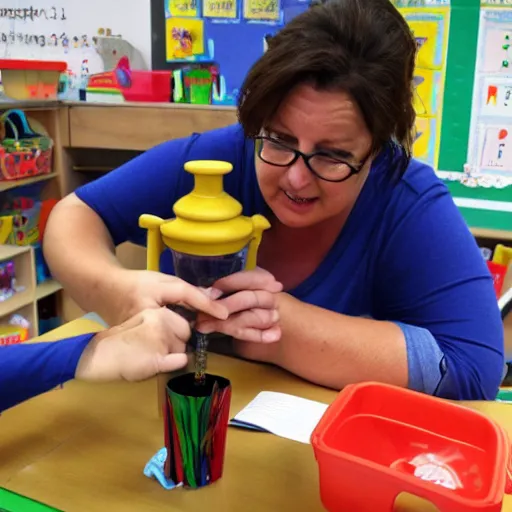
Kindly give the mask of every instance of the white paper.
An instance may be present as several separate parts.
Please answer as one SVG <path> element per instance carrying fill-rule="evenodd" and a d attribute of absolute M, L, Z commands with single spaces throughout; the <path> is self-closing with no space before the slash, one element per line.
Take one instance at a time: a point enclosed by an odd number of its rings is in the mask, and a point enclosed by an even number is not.
<path fill-rule="evenodd" d="M 230 421 L 231 425 L 269 432 L 278 436 L 304 443 L 309 445 L 311 434 L 329 405 L 283 393 L 264 391 L 260 393 L 241 411 Z"/>

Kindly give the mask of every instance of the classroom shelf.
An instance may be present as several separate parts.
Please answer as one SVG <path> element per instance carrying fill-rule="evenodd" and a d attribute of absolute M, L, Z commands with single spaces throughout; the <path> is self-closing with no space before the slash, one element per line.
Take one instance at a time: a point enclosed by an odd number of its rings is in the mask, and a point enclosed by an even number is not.
<path fill-rule="evenodd" d="M 57 177 L 59 175 L 55 172 L 45 174 L 26 179 L 6 181 L 0 181 L 0 192 L 2 192 L 16 188 L 36 183 L 52 179 Z"/>
<path fill-rule="evenodd" d="M 105 166 L 73 166 L 73 171 L 78 172 L 86 172 L 105 173 L 110 172 L 115 169 L 113 167 Z"/>
<path fill-rule="evenodd" d="M 0 302 L 0 320 L 14 313 L 19 313 L 21 309 L 33 311 L 35 307 L 34 296 L 36 288 L 34 252 L 32 246 L 0 245 L 0 261 L 3 262 L 12 260 L 15 266 L 16 280 L 17 286 L 22 287 L 22 290 L 6 300 Z"/>
<path fill-rule="evenodd" d="M 49 279 L 37 285 L 36 290 L 35 296 L 36 302 L 51 295 L 61 290 L 62 290 L 62 285 L 55 280 Z"/>
<path fill-rule="evenodd" d="M 33 301 L 33 295 L 32 290 L 24 290 L 15 294 L 11 297 L 6 300 L 0 302 L 0 318 L 16 313 L 20 309 L 31 304 Z"/>
<path fill-rule="evenodd" d="M 25 253 L 30 252 L 31 248 L 28 246 L 6 245 L 0 245 L 0 262 L 12 259 L 20 255 Z"/>

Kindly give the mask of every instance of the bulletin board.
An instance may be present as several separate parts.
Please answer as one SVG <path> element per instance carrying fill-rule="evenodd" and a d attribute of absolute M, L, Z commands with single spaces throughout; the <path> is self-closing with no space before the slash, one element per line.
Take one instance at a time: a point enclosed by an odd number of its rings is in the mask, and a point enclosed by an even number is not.
<path fill-rule="evenodd" d="M 482 155 L 482 142 L 487 136 L 486 159 L 499 145 L 492 146 L 492 138 L 512 137 L 512 105 L 510 119 L 505 108 L 483 104 L 475 110 L 472 104 L 480 105 L 478 98 L 488 99 L 484 84 L 496 86 L 498 98 L 507 96 L 508 69 L 512 70 L 512 48 L 510 68 L 496 72 L 492 60 L 486 59 L 485 32 L 491 31 L 490 41 L 497 41 L 497 49 L 489 52 L 499 54 L 504 52 L 492 31 L 497 22 L 508 27 L 512 9 L 503 7 L 512 0 L 485 0 L 493 5 L 480 5 L 480 0 L 390 0 L 399 9 L 414 33 L 418 47 L 414 80 L 414 104 L 417 117 L 415 129 L 414 157 L 434 167 L 449 189 L 469 225 L 474 227 L 512 231 L 512 187 L 504 177 L 512 174 L 512 149 L 502 149 L 501 159 L 511 170 L 479 167 L 479 171 L 501 176 L 497 186 L 491 186 L 489 180 L 476 179 L 469 169 L 476 160 L 474 155 Z M 235 105 L 240 87 L 249 68 L 265 52 L 265 36 L 273 34 L 295 16 L 307 9 L 310 0 L 152 0 L 152 69 L 172 69 L 192 63 L 218 63 L 220 76 L 219 85 L 213 92 L 213 104 Z M 181 36 L 185 31 L 192 35 L 190 42 Z M 477 54 L 484 55 L 477 62 Z M 497 118 L 496 111 L 503 111 Z"/>
<path fill-rule="evenodd" d="M 454 170 L 458 172 L 440 172 L 470 226 L 508 231 L 512 231 L 512 8 L 500 0 L 490 1 L 481 2 L 476 18 L 477 30 L 472 33 L 478 33 L 472 84 L 469 132 L 465 165 Z M 464 36 L 466 41 L 470 39 L 466 30 Z"/>
<path fill-rule="evenodd" d="M 213 92 L 212 104 L 229 105 L 236 105 L 239 90 L 248 71 L 252 65 L 264 52 L 266 47 L 265 36 L 273 34 L 296 15 L 308 8 L 309 0 L 152 0 L 152 69 L 174 69 L 178 66 L 185 66 L 189 63 L 218 63 L 220 75 Z"/>
<path fill-rule="evenodd" d="M 476 66 L 468 161 L 475 175 L 480 175 L 492 186 L 499 188 L 501 184 L 512 180 L 512 7 L 491 7 L 483 6 L 480 17 L 480 26 Z"/>

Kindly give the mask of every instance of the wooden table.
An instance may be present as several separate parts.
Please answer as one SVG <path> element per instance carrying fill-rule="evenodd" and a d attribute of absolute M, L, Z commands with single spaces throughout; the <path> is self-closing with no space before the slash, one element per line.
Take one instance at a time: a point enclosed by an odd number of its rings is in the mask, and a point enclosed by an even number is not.
<path fill-rule="evenodd" d="M 229 428 L 224 477 L 210 487 L 197 491 L 179 489 L 168 492 L 142 474 L 148 459 L 163 446 L 163 428 L 157 414 L 155 379 L 143 383 L 133 384 L 122 383 L 94 385 L 77 382 L 67 383 L 64 388 L 47 393 L 3 413 L 0 419 L 0 485 L 68 512 L 160 512 L 164 511 L 280 512 L 286 510 L 314 512 L 322 510 L 319 496 L 317 467 L 311 447 L 272 435 Z M 233 384 L 232 415 L 240 410 L 262 390 L 280 391 L 327 403 L 335 398 L 334 392 L 310 384 L 284 372 L 270 367 L 213 355 L 209 359 L 209 371 L 228 377 Z M 512 406 L 494 403 L 467 403 L 470 407 L 483 411 L 504 426 L 512 437 Z M 79 320 L 61 327 L 41 339 L 54 339 L 102 329 L 96 324 L 86 320 Z M 512 498 L 506 496 L 503 510 L 512 512 Z"/>

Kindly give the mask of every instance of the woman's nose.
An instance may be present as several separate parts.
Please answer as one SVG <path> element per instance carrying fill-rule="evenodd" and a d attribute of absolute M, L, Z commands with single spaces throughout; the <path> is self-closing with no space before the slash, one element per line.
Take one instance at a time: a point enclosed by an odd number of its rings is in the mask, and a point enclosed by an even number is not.
<path fill-rule="evenodd" d="M 294 190 L 299 191 L 303 189 L 309 185 L 314 178 L 313 174 L 311 172 L 306 165 L 302 158 L 300 158 L 295 162 L 288 168 L 287 175 L 288 180 L 291 186 Z"/>

